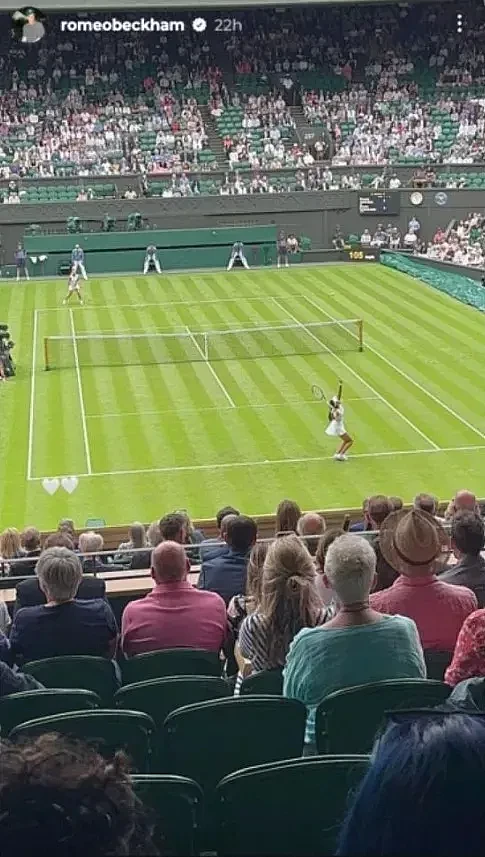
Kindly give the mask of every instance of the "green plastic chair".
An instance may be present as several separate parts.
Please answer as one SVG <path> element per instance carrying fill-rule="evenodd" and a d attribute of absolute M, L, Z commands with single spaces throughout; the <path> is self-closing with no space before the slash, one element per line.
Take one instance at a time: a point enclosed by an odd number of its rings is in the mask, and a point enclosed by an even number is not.
<path fill-rule="evenodd" d="M 101 657 L 77 655 L 73 656 L 64 656 L 29 662 L 23 666 L 23 671 L 32 675 L 47 688 L 84 688 L 92 691 L 100 697 L 104 705 L 110 705 L 114 694 L 120 684 L 117 678 L 113 662 Z"/>
<path fill-rule="evenodd" d="M 241 682 L 240 695 L 257 694 L 281 696 L 283 692 L 283 676 L 282 669 L 273 669 L 271 670 L 264 670 L 256 672 L 250 675 Z"/>
<path fill-rule="evenodd" d="M 171 713 L 165 720 L 163 742 L 165 753 L 165 771 L 193 779 L 200 784 L 205 793 L 212 790 L 223 777 L 243 767 L 301 756 L 303 745 L 306 716 L 306 707 L 297 700 L 268 696 L 249 696 L 207 701 L 186 706 Z"/>
<path fill-rule="evenodd" d="M 199 853 L 197 842 L 200 825 L 203 793 L 199 785 L 188 778 L 164 774 L 132 775 L 132 782 L 136 793 L 150 813 L 155 827 L 153 837 L 160 853 L 174 857 L 190 857 Z"/>
<path fill-rule="evenodd" d="M 344 689 L 330 694 L 321 702 L 317 709 L 315 726 L 317 750 L 319 754 L 366 753 L 371 751 L 376 735 L 383 723 L 386 711 L 414 708 L 430 708 L 444 703 L 452 689 L 442 682 L 423 679 L 404 679 L 375 682 Z"/>
<path fill-rule="evenodd" d="M 142 773 L 148 773 L 150 768 L 151 744 L 155 726 L 151 718 L 144 713 L 133 711 L 100 709 L 96 710 L 62 714 L 39 718 L 25 722 L 14 728 L 10 734 L 10 740 L 16 741 L 48 733 L 59 733 L 75 737 L 93 744 L 107 758 L 111 758 L 119 750 L 124 750 L 130 758 L 135 769 Z"/>
<path fill-rule="evenodd" d="M 142 711 L 149 715 L 155 723 L 156 731 L 153 741 L 152 771 L 163 771 L 164 749 L 164 736 L 163 725 L 165 720 L 172 712 L 181 707 L 198 702 L 220 698 L 228 698 L 231 694 L 231 687 L 222 678 L 213 676 L 176 676 L 144 681 L 124 686 L 115 694 L 114 703 L 117 708 Z"/>
<path fill-rule="evenodd" d="M 17 726 L 27 721 L 43 717 L 62 713 L 99 708 L 101 704 L 101 698 L 91 691 L 82 689 L 40 689 L 11 694 L 0 698 L 0 733 L 3 739 Z"/>
<path fill-rule="evenodd" d="M 176 648 L 156 651 L 137 655 L 124 661 L 122 665 L 123 684 L 129 684 L 146 680 L 170 676 L 204 675 L 221 676 L 222 662 L 219 657 L 218 653 L 195 649 L 185 648 Z"/>
<path fill-rule="evenodd" d="M 312 757 L 255 766 L 229 775 L 220 782 L 216 789 L 215 812 L 217 835 L 217 852 L 219 856 L 262 857 L 289 857 L 296 854 L 306 857 L 329 857 L 334 854 L 340 825 L 345 813 L 349 795 L 358 785 L 367 771 L 370 757 L 363 755 Z"/>
<path fill-rule="evenodd" d="M 227 697 L 231 696 L 231 687 L 222 678 L 213 676 L 176 676 L 149 680 L 123 686 L 115 695 L 114 704 L 116 708 L 142 711 L 148 714 L 158 726 L 162 728 L 165 720 L 171 712 L 183 706 L 208 700 Z"/>

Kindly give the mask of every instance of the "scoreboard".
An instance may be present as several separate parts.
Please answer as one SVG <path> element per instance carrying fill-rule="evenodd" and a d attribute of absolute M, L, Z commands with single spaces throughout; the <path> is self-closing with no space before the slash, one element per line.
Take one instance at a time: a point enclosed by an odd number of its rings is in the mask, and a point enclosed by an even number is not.
<path fill-rule="evenodd" d="M 395 216 L 400 214 L 400 191 L 371 191 L 366 193 L 359 193 L 358 200 L 358 209 L 360 215 Z"/>
<path fill-rule="evenodd" d="M 374 263 L 379 262 L 380 256 L 380 248 L 374 247 L 376 248 L 357 246 L 351 248 L 347 248 L 342 251 L 345 261 L 356 263 Z"/>

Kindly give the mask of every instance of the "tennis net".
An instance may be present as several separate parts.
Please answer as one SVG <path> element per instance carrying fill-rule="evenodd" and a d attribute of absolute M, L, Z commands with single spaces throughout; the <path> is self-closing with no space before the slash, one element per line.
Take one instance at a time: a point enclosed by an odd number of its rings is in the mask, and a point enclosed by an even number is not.
<path fill-rule="evenodd" d="M 250 359 L 309 354 L 322 352 L 335 353 L 350 350 L 363 350 L 363 322 L 357 318 L 338 321 L 244 327 L 237 329 L 194 331 L 187 328 L 179 332 L 113 333 L 85 333 L 68 336 L 49 336 L 44 339 L 45 369 L 70 368 L 78 366 L 120 366 Z"/>

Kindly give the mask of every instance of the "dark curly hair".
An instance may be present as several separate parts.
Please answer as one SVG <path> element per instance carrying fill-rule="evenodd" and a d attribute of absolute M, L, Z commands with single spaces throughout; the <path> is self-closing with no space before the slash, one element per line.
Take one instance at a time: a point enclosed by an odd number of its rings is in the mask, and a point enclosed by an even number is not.
<path fill-rule="evenodd" d="M 121 855 L 155 855 L 159 854 L 152 840 L 152 831 L 142 803 L 132 789 L 126 756 L 120 752 L 109 762 L 88 745 L 57 734 L 45 734 L 35 739 L 15 744 L 5 741 L 0 748 L 0 852 L 3 857 L 47 857 L 85 857 L 103 857 Z"/>

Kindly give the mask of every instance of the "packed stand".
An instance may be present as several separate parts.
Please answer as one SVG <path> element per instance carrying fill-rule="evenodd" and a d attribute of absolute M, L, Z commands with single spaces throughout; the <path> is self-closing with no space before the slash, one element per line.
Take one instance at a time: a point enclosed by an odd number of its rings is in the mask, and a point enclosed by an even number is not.
<path fill-rule="evenodd" d="M 207 45 L 187 35 L 177 46 L 166 37 L 101 40 L 94 33 L 59 43 L 58 32 L 53 28 L 34 55 L 26 55 L 22 48 L 10 49 L 1 56 L 0 75 L 3 85 L 0 97 L 0 174 L 3 178 L 24 177 L 127 175 L 208 167 L 203 158 L 208 155 L 212 165 L 213 157 L 207 149 L 207 137 L 199 105 L 206 101 L 212 88 L 219 87 L 220 70 L 211 63 Z"/>
<path fill-rule="evenodd" d="M 483 269 L 485 262 L 485 251 L 484 234 L 485 216 L 479 212 L 472 212 L 465 219 L 454 223 L 452 227 L 447 229 L 438 228 L 426 250 L 427 258 L 459 265 Z"/>
<path fill-rule="evenodd" d="M 100 176 L 212 170 L 217 156 L 208 148 L 208 132 L 200 108 L 207 103 L 211 122 L 220 134 L 231 170 L 238 167 L 270 169 L 307 166 L 330 156 L 334 166 L 432 163 L 473 164 L 485 158 L 484 56 L 481 42 L 485 26 L 483 8 L 464 7 L 465 29 L 457 34 L 455 11 L 427 6 L 410 8 L 390 7 L 307 9 L 281 13 L 242 11 L 238 17 L 243 28 L 222 40 L 214 34 L 202 39 L 186 29 L 183 38 L 144 34 L 111 41 L 92 33 L 60 41 L 53 25 L 35 55 L 26 55 L 21 47 L 3 51 L 0 63 L 0 177 Z M 295 142 L 296 117 L 302 108 L 302 120 L 323 132 L 310 148 Z M 370 51 L 369 32 L 375 34 L 379 60 Z"/>
<path fill-rule="evenodd" d="M 200 849 L 228 853 L 225 812 L 242 809 L 238 841 L 250 855 L 268 836 L 277 855 L 290 843 L 311 853 L 395 857 L 475 854 L 480 838 L 463 836 L 479 809 L 485 778 L 485 657 L 485 511 L 471 491 L 461 489 L 444 508 L 431 493 L 419 493 L 408 510 L 398 496 L 374 495 L 364 500 L 361 520 L 342 519 L 340 527 L 329 527 L 321 513 L 303 512 L 296 502 L 285 498 L 277 507 L 272 538 L 258 540 L 257 522 L 230 505 L 217 512 L 215 536 L 207 539 L 184 511 L 172 512 L 148 526 L 134 522 L 112 558 L 119 565 L 152 569 L 153 589 L 127 603 L 119 620 L 106 598 L 105 581 L 91 572 L 105 572 L 103 536 L 91 530 L 78 535 L 69 519 L 43 541 L 35 527 L 0 534 L 1 562 L 26 578 L 17 584 L 15 615 L 0 611 L 0 716 L 3 762 L 0 772 L 0 818 L 3 854 L 63 854 L 67 842 L 72 853 L 117 854 L 199 853 Z M 243 802 L 226 800 L 224 775 L 263 762 L 275 785 L 250 780 Z M 189 793 L 174 799 L 175 778 L 163 776 L 168 771 L 196 779 L 182 783 L 190 792 L 192 822 L 178 814 Z M 450 793 L 454 801 L 457 775 L 468 798 L 458 821 L 444 812 Z M 346 724 L 331 716 L 322 732 L 322 714 L 347 695 Z M 60 690 L 55 666 L 65 658 L 78 657 Z M 408 794 L 414 822 L 401 831 L 402 793 Z M 203 789 L 209 813 L 213 798 L 220 802 L 222 815 L 199 816 Z M 321 824 L 307 824 L 310 794 L 320 807 Z M 150 779 L 132 778 L 124 748 L 139 771 L 151 771 Z M 345 755 L 370 752 L 381 719 L 379 703 L 386 720 L 371 757 Z M 72 732 L 91 739 L 89 747 L 57 733 Z M 91 661 L 103 675 L 92 690 Z M 278 789 L 277 819 L 270 808 Z M 189 837 L 202 837 L 194 851 Z M 321 805 L 320 791 L 333 797 Z"/>

